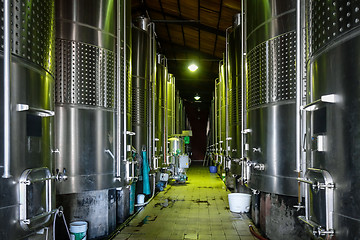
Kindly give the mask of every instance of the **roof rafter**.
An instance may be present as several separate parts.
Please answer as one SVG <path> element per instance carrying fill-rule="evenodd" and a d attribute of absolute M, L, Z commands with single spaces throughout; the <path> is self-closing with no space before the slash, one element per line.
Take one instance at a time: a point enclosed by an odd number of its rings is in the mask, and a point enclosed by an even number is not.
<path fill-rule="evenodd" d="M 166 50 L 166 52 L 175 52 L 179 51 L 187 53 L 194 53 L 201 57 L 200 58 L 210 59 L 218 59 L 219 61 L 222 59 L 215 55 L 209 54 L 199 50 L 198 49 L 187 46 L 183 46 L 163 39 L 158 39 L 158 40 L 161 44 L 162 48 L 164 48 L 161 50 Z M 170 46 L 170 49 L 163 49 L 165 48 L 167 47 L 165 46 Z"/>
<path fill-rule="evenodd" d="M 183 40 L 184 46 L 186 45 L 185 36 L 183 25 L 181 25 L 182 31 Z M 182 17 L 181 13 L 180 0 L 177 0 L 178 9 L 180 16 L 181 19 Z"/>
<path fill-rule="evenodd" d="M 166 20 L 166 16 L 162 5 L 162 1 L 161 0 L 157 0 L 159 1 L 159 4 L 161 9 L 161 13 L 164 19 L 165 20 Z M 168 25 L 166 22 L 165 24 L 168 36 L 169 41 L 172 42 L 170 32 L 168 26 Z"/>
<path fill-rule="evenodd" d="M 218 20 L 217 27 L 217 31 L 219 31 L 220 22 L 221 18 L 222 7 L 223 5 L 223 0 L 221 0 L 220 3 L 220 7 Z M 216 35 L 214 47 L 213 55 L 215 55 L 217 42 L 218 38 L 218 34 L 219 36 L 218 32 Z M 225 35 L 222 36 L 226 36 L 226 32 L 225 31 Z"/>
<path fill-rule="evenodd" d="M 199 29 L 210 33 L 219 35 L 224 37 L 226 36 L 226 32 L 222 30 L 219 29 L 219 26 L 216 28 L 211 27 L 200 23 L 198 22 L 193 22 L 190 21 L 186 22 L 181 22 L 182 25 L 189 25 Z M 153 13 L 163 14 L 168 17 L 178 20 L 193 20 L 191 19 L 186 19 L 181 16 L 173 15 L 175 14 L 165 13 L 165 12 L 150 8 L 148 8 L 148 11 L 155 12 Z"/>

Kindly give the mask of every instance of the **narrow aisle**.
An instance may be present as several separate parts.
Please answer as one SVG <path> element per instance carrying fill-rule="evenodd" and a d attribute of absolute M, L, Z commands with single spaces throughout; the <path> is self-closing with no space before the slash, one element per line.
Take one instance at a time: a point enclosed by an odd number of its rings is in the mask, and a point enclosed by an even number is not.
<path fill-rule="evenodd" d="M 140 239 L 172 239 L 176 240 L 183 239 L 228 239 L 254 240 L 249 231 L 248 226 L 252 221 L 244 214 L 234 214 L 229 211 L 229 208 L 227 195 L 229 192 L 217 174 L 210 174 L 207 167 L 198 166 L 193 164 L 188 171 L 188 175 L 189 181 L 185 184 L 175 184 L 169 185 L 164 191 L 159 193 L 150 204 L 135 217 L 126 228 L 123 229 L 120 234 L 116 236 L 115 240 L 120 240 L 127 239 L 131 240 Z"/>

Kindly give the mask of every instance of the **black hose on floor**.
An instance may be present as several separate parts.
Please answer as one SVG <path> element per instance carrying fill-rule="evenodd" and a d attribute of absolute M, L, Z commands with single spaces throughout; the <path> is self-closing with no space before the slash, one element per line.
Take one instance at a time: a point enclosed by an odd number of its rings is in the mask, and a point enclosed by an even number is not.
<path fill-rule="evenodd" d="M 117 227 L 115 231 L 108 237 L 108 240 L 114 239 L 121 231 L 122 230 L 130 223 L 130 221 L 134 219 L 141 210 L 143 210 L 144 207 L 140 207 L 137 211 L 138 212 L 136 212 L 128 218 L 121 224 Z"/>
<path fill-rule="evenodd" d="M 128 218 L 121 224 L 117 227 L 115 231 L 108 237 L 108 240 L 111 240 L 115 238 L 125 227 L 129 225 L 130 221 L 132 221 L 138 214 L 138 213 L 144 209 L 146 205 L 142 206 L 140 206 L 138 210 L 132 215 Z M 158 193 L 159 192 L 155 192 L 154 197 L 153 195 L 152 200 Z"/>
<path fill-rule="evenodd" d="M 252 235 L 255 237 L 260 240 L 268 240 L 268 239 L 263 237 L 257 233 L 255 231 L 252 225 L 249 225 L 249 229 Z"/>

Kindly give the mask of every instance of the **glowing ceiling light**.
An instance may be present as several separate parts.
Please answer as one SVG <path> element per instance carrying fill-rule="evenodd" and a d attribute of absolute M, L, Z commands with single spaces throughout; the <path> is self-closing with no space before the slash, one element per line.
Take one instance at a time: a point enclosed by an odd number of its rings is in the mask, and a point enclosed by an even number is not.
<path fill-rule="evenodd" d="M 194 98 L 197 102 L 201 97 L 197 94 L 194 96 Z"/>
<path fill-rule="evenodd" d="M 192 65 L 188 66 L 188 69 L 192 72 L 196 71 L 198 68 L 198 66 L 194 64 L 190 64 Z"/>

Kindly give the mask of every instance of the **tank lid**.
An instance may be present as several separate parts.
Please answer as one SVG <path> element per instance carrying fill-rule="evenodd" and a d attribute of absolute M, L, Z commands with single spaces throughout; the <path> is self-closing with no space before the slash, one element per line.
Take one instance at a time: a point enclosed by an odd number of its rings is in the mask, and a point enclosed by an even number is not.
<path fill-rule="evenodd" d="M 164 55 L 159 53 L 157 53 L 157 62 L 158 64 L 162 64 L 163 58 L 164 60 Z"/>
<path fill-rule="evenodd" d="M 140 17 L 137 17 L 136 21 L 138 25 L 139 28 L 145 31 L 148 31 L 147 25 L 148 26 L 150 22 L 150 19 L 143 16 L 138 16 Z"/>
<path fill-rule="evenodd" d="M 179 141 L 179 138 L 173 137 L 171 138 L 169 138 L 168 141 Z"/>
<path fill-rule="evenodd" d="M 235 28 L 241 25 L 241 13 L 238 13 L 234 15 L 233 18 L 233 28 Z"/>

